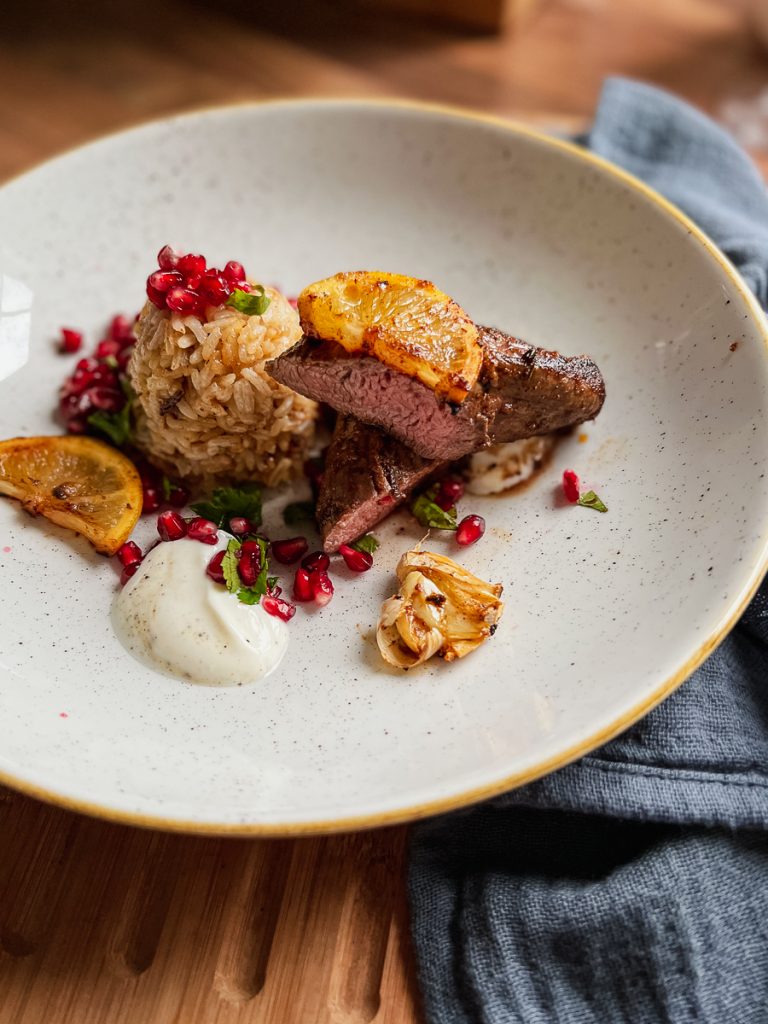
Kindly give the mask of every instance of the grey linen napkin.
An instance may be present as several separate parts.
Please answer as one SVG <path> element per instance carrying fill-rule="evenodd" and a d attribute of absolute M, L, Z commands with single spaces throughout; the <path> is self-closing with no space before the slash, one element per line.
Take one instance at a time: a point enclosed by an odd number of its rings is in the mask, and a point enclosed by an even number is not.
<path fill-rule="evenodd" d="M 687 683 L 637 725 L 601 749 L 554 774 L 489 803 L 417 826 L 413 831 L 409 881 L 412 927 L 426 1016 L 434 1024 L 768 1024 L 768 583 L 764 583 L 739 625 Z M 606 83 L 587 145 L 642 178 L 690 214 L 737 265 L 764 305 L 768 297 L 768 195 L 758 173 L 734 142 L 710 120 L 676 98 L 645 85 L 613 78 Z"/>

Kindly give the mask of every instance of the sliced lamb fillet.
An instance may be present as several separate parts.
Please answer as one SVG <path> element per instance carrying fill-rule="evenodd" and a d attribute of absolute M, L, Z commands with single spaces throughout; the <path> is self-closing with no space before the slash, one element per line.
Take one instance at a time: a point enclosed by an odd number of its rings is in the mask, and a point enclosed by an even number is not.
<path fill-rule="evenodd" d="M 586 356 L 566 357 L 554 352 L 537 348 L 492 328 L 479 328 L 485 356 L 477 383 L 461 405 L 442 401 L 420 381 L 395 371 L 373 357 L 350 355 L 339 345 L 307 337 L 265 367 L 276 380 L 300 393 L 387 431 L 424 458 L 452 461 L 489 445 L 552 432 L 594 418 L 602 407 L 606 390 L 598 366 Z"/>
<path fill-rule="evenodd" d="M 377 428 L 363 423 L 350 416 L 339 415 L 333 437 L 327 452 L 322 484 L 318 495 L 316 515 L 325 551 L 331 552 L 363 535 L 400 505 L 419 484 L 442 467 L 445 462 L 424 459 L 391 436 Z"/>

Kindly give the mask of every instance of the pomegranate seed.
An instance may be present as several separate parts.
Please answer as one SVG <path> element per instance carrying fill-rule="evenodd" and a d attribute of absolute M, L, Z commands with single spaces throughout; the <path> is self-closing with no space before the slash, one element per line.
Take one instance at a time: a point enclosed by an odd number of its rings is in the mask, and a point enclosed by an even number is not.
<path fill-rule="evenodd" d="M 176 268 L 184 277 L 187 281 L 195 277 L 199 278 L 206 272 L 206 260 L 203 256 L 190 253 L 179 257 L 176 264 Z"/>
<path fill-rule="evenodd" d="M 373 557 L 367 552 L 357 550 L 348 545 L 344 544 L 339 547 L 339 551 L 349 569 L 358 573 L 367 571 L 373 566 Z"/>
<path fill-rule="evenodd" d="M 138 565 L 142 560 L 143 556 L 140 548 L 134 541 L 127 541 L 117 550 L 117 556 L 123 566 Z"/>
<path fill-rule="evenodd" d="M 159 514 L 157 521 L 157 527 L 158 533 L 162 541 L 175 541 L 184 537 L 187 533 L 187 524 L 177 511 L 167 510 Z"/>
<path fill-rule="evenodd" d="M 165 303 L 168 309 L 174 312 L 185 313 L 189 313 L 194 311 L 197 305 L 199 297 L 191 290 L 177 286 L 170 289 L 165 298 Z"/>
<path fill-rule="evenodd" d="M 171 270 L 176 267 L 179 259 L 179 255 L 170 245 L 166 245 L 158 252 L 157 260 L 159 267 L 164 270 Z"/>
<path fill-rule="evenodd" d="M 184 287 L 185 282 L 181 274 L 173 270 L 160 270 L 152 273 L 147 280 L 147 285 L 159 292 L 165 293 L 174 287 Z"/>
<path fill-rule="evenodd" d="M 195 517 L 188 523 L 187 530 L 187 536 L 192 539 L 204 542 L 210 544 L 215 544 L 218 540 L 218 529 L 215 523 L 207 519 L 200 517 Z"/>
<path fill-rule="evenodd" d="M 76 417 L 73 417 L 67 421 L 66 426 L 67 432 L 73 434 L 84 434 L 86 431 L 88 426 L 86 422 Z"/>
<path fill-rule="evenodd" d="M 308 548 L 308 543 L 305 537 L 301 536 L 272 542 L 272 554 L 277 561 L 283 564 L 291 564 L 297 561 L 304 555 Z"/>
<path fill-rule="evenodd" d="M 80 349 L 83 339 L 82 333 L 72 329 L 62 327 L 61 331 L 60 352 L 70 354 L 77 352 Z"/>
<path fill-rule="evenodd" d="M 283 588 L 276 584 L 272 587 L 268 586 L 267 591 L 269 596 L 278 597 L 282 594 L 282 589 Z"/>
<path fill-rule="evenodd" d="M 146 293 L 149 299 L 158 309 L 166 309 L 166 299 L 165 294 L 158 291 L 147 282 Z"/>
<path fill-rule="evenodd" d="M 119 341 L 130 341 L 131 343 L 135 340 L 133 334 L 131 321 L 121 313 L 113 317 L 108 328 L 108 336 L 113 339 Z"/>
<path fill-rule="evenodd" d="M 485 521 L 483 517 L 476 515 L 468 515 L 458 524 L 455 536 L 458 544 L 462 546 L 468 546 L 473 544 L 481 538 L 485 531 Z"/>
<path fill-rule="evenodd" d="M 464 493 L 464 484 L 459 480 L 451 478 L 441 482 L 434 500 L 442 510 L 447 511 L 455 505 L 462 497 Z"/>
<path fill-rule="evenodd" d="M 225 579 L 222 567 L 222 563 L 227 550 L 221 550 L 215 554 L 208 564 L 206 570 L 206 574 L 217 583 L 225 583 Z"/>
<path fill-rule="evenodd" d="M 125 397 L 121 392 L 110 388 L 97 386 L 89 389 L 80 396 L 81 412 L 86 412 L 86 404 L 90 408 L 111 412 L 119 411 L 125 403 Z"/>
<path fill-rule="evenodd" d="M 77 363 L 75 368 L 76 372 L 92 372 L 99 366 L 96 360 L 92 358 L 81 358 Z"/>
<path fill-rule="evenodd" d="M 119 389 L 119 382 L 116 374 L 112 367 L 105 364 L 101 364 L 90 374 L 90 379 L 92 383 L 111 387 L 114 389 Z"/>
<path fill-rule="evenodd" d="M 312 600 L 313 596 L 312 586 L 310 580 L 310 573 L 306 570 L 301 568 L 296 571 L 293 588 L 293 596 L 296 601 L 304 602 Z"/>
<path fill-rule="evenodd" d="M 189 493 L 185 488 L 178 486 L 172 486 L 169 492 L 168 503 L 175 508 L 181 508 L 185 506 L 189 499 Z"/>
<path fill-rule="evenodd" d="M 242 264 L 236 261 L 228 261 L 222 272 L 225 279 L 231 283 L 236 284 L 245 281 L 245 272 Z"/>
<path fill-rule="evenodd" d="M 209 271 L 202 278 L 200 282 L 199 290 L 208 303 L 215 306 L 225 303 L 231 294 L 231 286 L 227 279 L 220 273 L 213 271 Z"/>
<path fill-rule="evenodd" d="M 122 570 L 120 580 L 121 585 L 124 586 L 131 577 L 135 574 L 139 567 L 140 563 L 133 563 L 125 566 Z"/>
<path fill-rule="evenodd" d="M 230 532 L 236 536 L 242 536 L 246 535 L 252 531 L 252 525 L 249 520 L 243 517 L 234 517 L 229 520 L 229 524 Z"/>
<path fill-rule="evenodd" d="M 239 290 L 248 293 L 252 292 L 252 286 L 246 281 L 241 281 L 236 283 L 235 287 Z"/>
<path fill-rule="evenodd" d="M 291 297 L 287 297 L 287 300 L 290 306 L 291 306 L 295 309 L 298 309 L 298 298 L 293 296 L 289 296 Z"/>
<path fill-rule="evenodd" d="M 77 415 L 79 403 L 79 396 L 72 394 L 62 396 L 59 402 L 59 410 L 63 418 L 67 420 Z"/>
<path fill-rule="evenodd" d="M 239 555 L 253 556 L 260 565 L 261 559 L 261 550 L 257 541 L 253 540 L 243 541 L 239 550 Z"/>
<path fill-rule="evenodd" d="M 318 606 L 322 607 L 328 604 L 333 597 L 334 589 L 332 582 L 326 572 L 318 570 L 311 573 L 309 579 L 313 600 Z"/>
<path fill-rule="evenodd" d="M 256 582 L 260 569 L 259 559 L 254 553 L 246 552 L 241 548 L 241 552 L 238 564 L 238 573 L 242 582 L 246 586 L 253 586 Z"/>
<path fill-rule="evenodd" d="M 143 502 L 142 513 L 145 514 L 157 511 L 160 507 L 161 503 L 160 494 L 157 488 L 150 486 L 143 486 Z"/>
<path fill-rule="evenodd" d="M 310 572 L 318 570 L 326 572 L 330 565 L 330 559 L 328 555 L 320 551 L 315 551 L 308 555 L 302 559 L 302 567 L 306 569 Z"/>
<path fill-rule="evenodd" d="M 575 472 L 571 470 L 565 470 L 563 474 L 562 483 L 563 490 L 566 498 L 570 503 L 575 503 L 579 500 L 580 492 L 580 483 L 579 478 Z"/>
<path fill-rule="evenodd" d="M 98 343 L 95 352 L 96 357 L 100 359 L 105 359 L 111 356 L 116 356 L 120 350 L 120 343 L 114 339 L 104 339 Z"/>
<path fill-rule="evenodd" d="M 266 612 L 281 619 L 286 622 L 290 620 L 295 615 L 296 609 L 295 605 L 278 597 L 266 595 L 262 598 L 261 604 Z"/>

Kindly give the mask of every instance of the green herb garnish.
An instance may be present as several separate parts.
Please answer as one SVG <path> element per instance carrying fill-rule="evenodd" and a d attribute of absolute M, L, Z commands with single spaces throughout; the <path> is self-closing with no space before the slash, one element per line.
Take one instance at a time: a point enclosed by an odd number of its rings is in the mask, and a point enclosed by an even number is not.
<path fill-rule="evenodd" d="M 596 494 L 594 491 L 589 491 L 579 497 L 577 504 L 584 507 L 593 509 L 599 512 L 607 512 L 608 508 Z"/>
<path fill-rule="evenodd" d="M 247 519 L 255 526 L 260 525 L 262 517 L 262 504 L 261 491 L 257 483 L 247 482 L 231 487 L 222 487 L 214 490 L 210 500 L 195 503 L 190 506 L 196 514 L 214 522 L 220 527 L 226 528 L 233 517 L 242 517 Z"/>
<path fill-rule="evenodd" d="M 309 501 L 292 502 L 283 509 L 283 517 L 285 525 L 295 525 L 306 522 L 315 523 L 315 507 L 313 502 Z"/>
<path fill-rule="evenodd" d="M 169 478 L 165 475 L 163 475 L 162 480 L 162 489 L 164 498 L 167 503 L 170 498 L 171 493 L 173 486 Z"/>
<path fill-rule="evenodd" d="M 422 526 L 429 528 L 434 528 L 446 530 L 455 530 L 457 526 L 457 513 L 455 505 L 447 510 L 442 509 L 434 500 L 438 490 L 438 485 L 435 485 L 416 497 L 412 502 L 410 508 L 413 515 Z"/>
<path fill-rule="evenodd" d="M 118 369 L 119 365 L 117 358 L 113 354 L 105 357 L 104 361 L 106 365 L 113 369 Z"/>
<path fill-rule="evenodd" d="M 266 311 L 270 304 L 271 300 L 266 294 L 263 286 L 256 285 L 253 292 L 247 292 L 240 289 L 236 289 L 232 292 L 226 304 L 247 315 L 261 315 Z"/>
<path fill-rule="evenodd" d="M 372 554 L 376 551 L 379 546 L 379 542 L 375 535 L 370 533 L 361 537 L 350 545 L 353 549 L 362 552 Z"/>
<path fill-rule="evenodd" d="M 232 593 L 237 593 L 241 585 L 241 583 L 238 572 L 238 565 L 237 552 L 242 544 L 236 538 L 232 538 L 228 543 L 226 551 L 221 566 L 227 588 Z"/>

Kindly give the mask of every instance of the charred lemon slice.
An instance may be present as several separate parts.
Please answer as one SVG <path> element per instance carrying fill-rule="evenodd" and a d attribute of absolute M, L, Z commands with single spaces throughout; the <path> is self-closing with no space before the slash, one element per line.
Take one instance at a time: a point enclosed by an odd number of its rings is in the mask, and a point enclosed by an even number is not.
<path fill-rule="evenodd" d="M 142 510 L 142 487 L 139 475 L 131 461 L 112 447 L 94 439 L 77 436 L 45 436 L 13 439 L 0 442 L 0 493 L 19 500 L 27 511 L 34 515 L 41 515 L 55 523 L 83 535 L 100 552 L 113 555 L 130 534 Z"/>
<path fill-rule="evenodd" d="M 369 354 L 402 373 L 418 379 L 442 397 L 454 402 L 462 402 L 477 379 L 483 359 L 476 326 L 458 304 L 428 281 L 395 274 L 362 271 L 341 273 L 308 286 L 299 296 L 297 305 L 305 335 L 341 344 L 348 352 Z"/>

